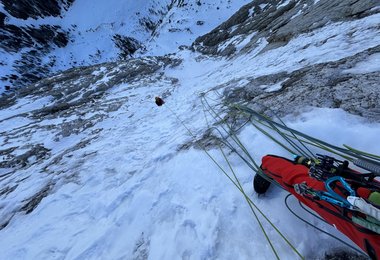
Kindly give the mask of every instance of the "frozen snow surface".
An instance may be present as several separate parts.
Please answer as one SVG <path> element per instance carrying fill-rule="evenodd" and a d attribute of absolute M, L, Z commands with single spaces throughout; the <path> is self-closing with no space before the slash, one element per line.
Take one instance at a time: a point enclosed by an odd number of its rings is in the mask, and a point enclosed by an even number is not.
<path fill-rule="evenodd" d="M 33 134 L 33 142 L 42 144 L 54 154 L 59 154 L 92 135 L 94 129 L 100 132 L 84 147 L 66 155 L 56 164 L 49 161 L 19 170 L 15 176 L 7 177 L 8 169 L 0 169 L 0 183 L 5 186 L 15 186 L 16 191 L 0 198 L 0 217 L 12 219 L 0 232 L 0 259 L 274 259 L 274 255 L 243 197 L 201 149 L 178 149 L 193 140 L 186 127 L 198 137 L 208 128 L 199 94 L 234 79 L 266 75 L 283 71 L 291 72 L 304 66 L 342 59 L 372 47 L 380 42 L 380 33 L 377 27 L 380 15 L 374 15 L 359 20 L 343 23 L 335 23 L 291 40 L 286 46 L 260 53 L 267 43 L 263 38 L 262 44 L 250 52 L 228 60 L 208 57 L 186 50 L 180 51 L 173 56 L 184 60 L 175 68 L 167 67 L 160 72 L 179 81 L 175 87 L 167 82 L 132 82 L 115 86 L 108 91 L 105 102 L 118 98 L 128 100 L 117 110 L 109 113 L 108 118 L 95 124 L 90 130 L 55 140 L 52 132 L 43 126 L 61 123 L 65 118 L 45 119 L 38 123 L 41 129 Z M 131 23 L 131 17 L 123 17 L 124 13 L 148 11 L 149 7 L 145 2 L 110 0 L 103 4 L 88 0 L 78 0 L 65 15 L 80 25 L 81 33 L 76 36 L 75 41 L 63 50 L 62 56 L 82 61 L 92 52 L 91 41 L 102 41 L 100 47 L 104 60 L 112 59 L 116 51 L 111 42 L 102 38 L 110 30 L 114 33 L 125 33 L 125 23 Z M 253 172 L 232 153 L 229 158 L 248 195 L 305 257 L 311 259 L 323 257 L 325 251 L 345 247 L 338 242 L 306 225 L 291 214 L 284 205 L 285 192 L 274 187 L 263 197 L 257 197 L 252 190 Z M 310 108 L 300 111 L 298 117 L 290 116 L 283 119 L 291 127 L 336 145 L 348 144 L 358 149 L 380 154 L 380 148 L 377 142 L 380 132 L 380 123 L 367 123 L 363 118 L 351 115 L 339 109 Z M 224 20 L 247 1 L 225 1 L 220 4 L 223 8 L 217 12 L 215 8 L 219 1 L 203 3 L 214 16 L 200 27 L 181 9 L 166 16 L 159 35 L 149 39 L 151 54 L 166 54 L 181 44 L 190 44 L 196 35 L 206 32 Z M 7 139 L 6 132 L 28 126 L 32 122 L 22 114 L 50 105 L 50 98 L 27 99 L 18 99 L 12 107 L 0 112 L 0 142 L 3 150 L 25 143 L 22 135 L 16 139 Z M 254 129 L 245 127 L 240 134 L 241 139 L 257 161 L 267 153 L 290 156 Z M 264 227 L 282 259 L 296 259 L 296 255 L 264 219 Z M 49 195 L 43 198 L 31 213 L 15 212 L 15 208 L 44 187 L 49 187 Z M 379 54 L 373 54 L 366 62 L 360 63 L 346 73 L 367 73 L 379 70 Z M 334 229 L 300 210 L 295 200 L 290 203 L 303 217 L 324 230 L 350 242 Z M 225 170 L 229 167 L 217 149 L 209 151 Z M 166 104 L 158 108 L 154 103 L 154 96 L 168 93 Z M 127 32 L 142 37 L 151 37 L 132 23 Z M 281 89 L 281 84 L 261 87 L 270 92 Z M 181 29 L 167 34 L 173 23 L 182 24 Z M 348 36 L 344 33 L 359 27 L 362 33 Z M 208 12 L 198 11 L 200 20 L 207 20 Z M 243 39 L 234 39 L 242 46 L 248 42 Z M 326 39 L 323 44 L 314 45 Z M 95 75 L 107 68 L 101 68 Z"/>

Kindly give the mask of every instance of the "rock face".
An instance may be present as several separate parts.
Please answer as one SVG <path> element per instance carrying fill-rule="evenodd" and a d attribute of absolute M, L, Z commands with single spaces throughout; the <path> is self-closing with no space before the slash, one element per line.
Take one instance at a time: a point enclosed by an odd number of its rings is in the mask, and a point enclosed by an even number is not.
<path fill-rule="evenodd" d="M 57 17 L 61 14 L 62 9 L 66 9 L 76 0 L 20 0 L 16 1 L 8 0 L 1 0 L 1 2 L 4 6 L 4 8 L 8 13 L 14 17 L 26 20 L 26 19 L 31 18 L 35 19 L 40 17 L 51 16 Z"/>
<path fill-rule="evenodd" d="M 380 12 L 377 7 L 380 5 L 377 0 L 365 0 L 361 1 L 353 0 L 341 1 L 337 0 L 327 1 L 319 1 L 309 0 L 305 1 L 297 0 L 286 1 L 280 0 L 260 0 L 253 1 L 240 9 L 236 14 L 209 33 L 198 38 L 193 45 L 194 49 L 205 54 L 229 56 L 236 52 L 233 42 L 228 42 L 237 37 L 250 35 L 250 42 L 244 50 L 249 51 L 253 46 L 257 45 L 261 38 L 265 38 L 270 43 L 265 49 L 276 48 L 287 44 L 287 42 L 298 35 L 304 33 L 320 28 L 330 22 L 348 21 L 354 19 L 356 19 Z M 224 44 L 228 45 L 223 48 L 219 48 Z"/>
<path fill-rule="evenodd" d="M 8 24 L 4 21 L 12 17 L 20 19 L 36 19 L 47 16 L 59 16 L 62 10 L 66 9 L 72 4 L 74 0 L 52 0 L 44 1 L 40 0 L 30 1 L 21 0 L 16 2 L 7 0 L 1 0 L 7 14 L 0 12 L 0 49 L 10 55 L 19 55 L 20 58 L 15 60 L 13 64 L 13 73 L 0 75 L 0 80 L 5 83 L 5 88 L 23 87 L 35 82 L 49 75 L 51 66 L 55 64 L 53 58 L 46 62 L 46 56 L 51 49 L 65 47 L 69 40 L 68 32 L 62 30 L 60 26 L 47 24 L 36 26 L 32 25 L 18 26 L 12 24 Z M 6 63 L 6 61 L 1 61 L 1 63 Z"/>
<path fill-rule="evenodd" d="M 380 121 L 380 106 L 377 82 L 380 80 L 380 73 L 377 71 L 365 73 L 354 73 L 351 68 L 357 63 L 364 62 L 372 55 L 377 55 L 380 51 L 380 45 L 376 46 L 358 54 L 338 61 L 309 66 L 305 64 L 302 68 L 291 73 L 283 72 L 260 77 L 252 77 L 244 87 L 235 87 L 239 79 L 227 84 L 232 86 L 226 88 L 224 95 L 226 102 L 235 102 L 244 100 L 252 104 L 255 103 L 262 104 L 275 110 L 282 116 L 310 106 L 319 107 L 342 108 L 350 113 L 359 115 L 375 121 Z M 244 6 L 228 20 L 207 34 L 197 38 L 193 45 L 193 49 L 207 55 L 226 56 L 232 58 L 238 53 L 237 45 L 245 39 L 247 43 L 238 51 L 243 55 L 252 51 L 263 41 L 267 43 L 256 55 L 287 45 L 289 41 L 303 33 L 309 33 L 323 27 L 332 22 L 344 22 L 351 21 L 375 14 L 380 12 L 380 2 L 372 0 L 357 1 L 353 0 L 345 1 L 284 1 L 278 0 L 276 1 L 254 1 Z M 317 47 L 326 44 L 329 39 L 315 43 Z M 349 32 L 341 32 L 353 35 L 360 32 L 353 30 Z M 276 90 L 267 91 L 272 86 L 278 86 Z M 379 26 L 373 30 L 380 30 Z"/>
<path fill-rule="evenodd" d="M 351 113 L 367 118 L 374 121 L 380 121 L 380 96 L 378 84 L 380 80 L 380 72 L 357 73 L 352 69 L 355 65 L 368 59 L 372 55 L 377 55 L 380 51 L 380 44 L 377 47 L 369 49 L 354 56 L 342 59 L 338 61 L 323 63 L 302 68 L 291 73 L 284 72 L 256 78 L 251 78 L 245 86 L 237 88 L 235 87 L 227 88 L 224 94 L 226 102 L 239 102 L 244 101 L 250 104 L 258 104 L 258 109 L 262 110 L 261 104 L 278 112 L 278 115 L 282 116 L 293 113 L 293 111 L 301 111 L 310 107 L 319 107 L 340 108 Z M 278 85 L 277 90 L 268 91 L 268 87 Z"/>
<path fill-rule="evenodd" d="M 50 68 L 54 63 L 54 58 L 47 62 L 42 61 L 52 48 L 60 48 L 65 46 L 68 42 L 68 34 L 58 26 L 42 25 L 37 28 L 29 27 L 19 27 L 12 25 L 6 25 L 0 28 L 0 37 L 3 39 L 0 43 L 0 48 L 7 52 L 9 54 L 19 54 L 20 58 L 13 63 L 14 72 L 11 74 L 1 75 L 1 80 L 13 86 L 20 87 L 26 86 L 49 75 Z"/>
<path fill-rule="evenodd" d="M 115 45 L 120 49 L 120 53 L 119 55 L 121 59 L 125 59 L 131 57 L 137 50 L 145 48 L 144 47 L 142 43 L 141 43 L 137 40 L 131 37 L 119 35 L 120 34 L 116 34 L 113 38 Z"/>
<path fill-rule="evenodd" d="M 0 43 L 0 48 L 10 54 L 14 54 L 19 53 L 21 57 L 14 62 L 14 73 L 6 75 L 1 75 L 1 80 L 8 83 L 10 85 L 20 87 L 26 86 L 49 75 L 50 67 L 55 64 L 53 59 L 48 62 L 44 62 L 42 61 L 47 53 L 53 48 L 60 48 L 65 46 L 68 42 L 68 34 L 58 26 L 42 25 L 37 28 L 28 26 L 24 27 L 19 27 L 12 25 L 3 25 L 0 29 L 0 35 L 2 39 Z"/>
<path fill-rule="evenodd" d="M 9 53 L 15 53 L 19 52 L 22 48 L 32 48 L 37 46 L 41 48 L 48 48 L 53 45 L 56 47 L 64 47 L 68 42 L 68 38 L 67 33 L 62 30 L 59 26 L 43 25 L 37 28 L 27 26 L 25 27 L 19 27 L 12 25 L 3 25 L 0 29 L 2 40 L 0 43 L 0 47 L 4 50 Z"/>

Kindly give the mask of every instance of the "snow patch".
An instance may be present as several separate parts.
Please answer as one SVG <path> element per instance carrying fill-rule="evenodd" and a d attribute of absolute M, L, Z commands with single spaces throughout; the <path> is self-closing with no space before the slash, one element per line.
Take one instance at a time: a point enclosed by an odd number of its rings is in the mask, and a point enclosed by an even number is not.
<path fill-rule="evenodd" d="M 101 75 L 99 74 L 104 74 L 104 72 L 108 69 L 105 67 L 101 67 L 100 69 L 93 72 L 92 75 L 97 76 Z"/>
<path fill-rule="evenodd" d="M 278 91 L 282 89 L 282 83 L 286 81 L 287 80 L 289 79 L 286 79 L 282 81 L 272 85 L 264 85 L 258 86 L 266 92 L 273 92 Z"/>
<path fill-rule="evenodd" d="M 291 20 L 299 16 L 303 13 L 302 10 L 300 10 L 296 13 L 298 14 L 293 15 L 290 19 Z"/>
<path fill-rule="evenodd" d="M 376 71 L 380 71 L 380 53 L 377 53 L 370 55 L 366 61 L 363 61 L 356 64 L 353 68 L 342 71 L 345 73 L 362 74 L 376 72 Z"/>
<path fill-rule="evenodd" d="M 284 0 L 282 4 L 281 2 L 281 4 L 277 6 L 277 9 L 288 5 L 289 4 L 291 0 Z"/>
<path fill-rule="evenodd" d="M 270 4 L 260 4 L 259 6 L 262 10 L 267 6 Z"/>

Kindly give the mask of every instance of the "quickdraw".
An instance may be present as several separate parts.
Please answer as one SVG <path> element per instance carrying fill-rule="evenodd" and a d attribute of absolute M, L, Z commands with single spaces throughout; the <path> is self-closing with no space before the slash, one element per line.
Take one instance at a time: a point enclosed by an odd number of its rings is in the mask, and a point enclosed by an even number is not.
<path fill-rule="evenodd" d="M 346 161 L 341 161 L 329 156 L 317 154 L 317 159 L 314 160 L 298 156 L 295 157 L 295 162 L 307 166 L 309 169 L 309 175 L 314 178 L 320 181 L 323 181 L 326 189 L 326 191 L 315 190 L 307 185 L 306 182 L 294 185 L 294 188 L 297 193 L 307 198 L 315 200 L 322 200 L 337 206 L 351 210 L 360 212 L 380 222 L 380 209 L 378 205 L 374 205 L 364 199 L 357 196 L 356 191 L 352 188 L 351 184 L 355 184 L 355 187 L 368 187 L 373 191 L 378 192 L 380 189 L 377 188 L 379 183 L 374 180 L 377 174 L 369 173 L 361 174 L 363 173 L 356 172 L 348 168 L 349 163 Z M 335 192 L 334 188 L 340 187 L 344 192 L 346 196 L 344 197 Z M 378 230 L 378 222 L 370 224 L 372 225 L 376 225 L 376 229 L 370 228 L 373 230 Z"/>
<path fill-rule="evenodd" d="M 331 189 L 330 187 L 328 192 L 316 190 L 312 188 L 309 187 L 305 182 L 302 183 L 294 185 L 294 190 L 299 194 L 310 199 L 317 200 L 322 200 L 327 202 L 338 206 L 341 207 L 352 209 L 352 205 L 350 203 L 347 199 L 343 198 L 333 191 L 331 193 Z M 351 192 L 355 193 L 351 188 Z"/>

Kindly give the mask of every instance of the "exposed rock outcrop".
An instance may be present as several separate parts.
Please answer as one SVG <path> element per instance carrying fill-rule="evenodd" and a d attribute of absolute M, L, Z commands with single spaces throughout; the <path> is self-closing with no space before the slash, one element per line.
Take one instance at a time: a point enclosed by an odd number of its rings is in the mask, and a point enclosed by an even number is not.
<path fill-rule="evenodd" d="M 193 45 L 194 49 L 205 54 L 231 56 L 236 50 L 233 44 L 227 42 L 237 36 L 247 36 L 251 37 L 249 44 L 244 48 L 248 52 L 261 38 L 265 38 L 270 44 L 263 51 L 285 45 L 291 39 L 300 34 L 308 32 L 320 28 L 330 22 L 342 22 L 363 17 L 380 12 L 379 5 L 379 1 L 373 0 L 365 0 L 361 1 L 353 0 L 342 1 L 336 0 L 322 0 L 318 1 L 310 0 L 305 1 L 297 0 L 286 1 L 282 0 L 260 0 L 253 1 L 242 8 L 228 20 L 207 34 L 197 38 Z M 220 46 L 226 43 L 230 45 L 225 48 L 220 48 Z"/>
<path fill-rule="evenodd" d="M 5 21 L 10 18 L 8 15 L 20 19 L 35 19 L 47 16 L 59 16 L 62 10 L 66 9 L 72 4 L 74 0 L 55 0 L 43 1 L 39 0 L 27 1 L 23 0 L 15 2 L 16 1 L 1 0 L 7 14 L 0 12 L 0 50 L 11 55 L 20 56 L 13 61 L 13 72 L 0 75 L 0 80 L 9 88 L 14 88 L 26 86 L 35 82 L 49 75 L 51 68 L 55 61 L 53 57 L 46 57 L 49 52 L 54 48 L 61 48 L 66 46 L 69 40 L 69 33 L 63 30 L 60 26 L 47 24 L 43 24 L 38 26 L 30 25 L 17 26 L 13 24 L 9 24 Z M 1 65 L 5 65 L 8 61 L 1 61 Z"/>
<path fill-rule="evenodd" d="M 115 44 L 120 50 L 119 56 L 121 59 L 125 59 L 131 57 L 137 50 L 145 48 L 144 47 L 142 43 L 141 43 L 137 40 L 131 37 L 119 35 L 120 34 L 116 34 L 115 36 L 114 34 L 113 40 Z"/>
<path fill-rule="evenodd" d="M 263 105 L 272 109 L 282 116 L 311 107 L 319 107 L 340 108 L 352 114 L 358 115 L 374 121 L 380 122 L 380 96 L 378 83 L 380 80 L 380 74 L 378 71 L 365 73 L 356 73 L 353 69 L 357 63 L 365 61 L 370 56 L 380 52 L 380 45 L 351 57 L 345 58 L 337 61 L 308 66 L 290 73 L 284 72 L 256 78 L 251 78 L 247 84 L 242 87 L 237 88 L 235 87 L 227 88 L 224 94 L 226 103 L 246 101 L 250 104 L 257 104 L 259 108 Z M 279 87 L 275 90 L 267 90 L 274 85 Z M 235 85 L 232 81 L 231 85 Z"/>
<path fill-rule="evenodd" d="M 4 8 L 8 13 L 14 17 L 22 19 L 34 18 L 35 19 L 39 17 L 52 16 L 60 16 L 62 9 L 66 9 L 76 0 L 19 0 L 15 1 L 11 0 L 1 0 L 1 2 L 4 6 Z"/>
<path fill-rule="evenodd" d="M 19 27 L 12 25 L 5 25 L 0 28 L 0 36 L 2 39 L 0 42 L 0 49 L 2 49 L 6 52 L 14 55 L 19 54 L 20 58 L 15 60 L 13 64 L 14 71 L 10 74 L 0 75 L 2 81 L 16 87 L 22 87 L 33 83 L 49 75 L 51 67 L 54 63 L 54 57 L 48 58 L 49 62 L 46 62 L 46 56 L 52 48 L 61 48 L 66 46 L 69 38 L 68 33 L 64 31 L 58 26 L 46 25 L 42 25 L 36 28 L 32 27 Z"/>
<path fill-rule="evenodd" d="M 39 27 L 19 27 L 12 25 L 5 25 L 0 28 L 0 34 L 2 39 L 0 43 L 0 48 L 9 53 L 15 53 L 19 52 L 23 48 L 32 48 L 38 46 L 38 47 L 47 49 L 52 46 L 59 47 L 64 47 L 68 42 L 68 36 L 67 32 L 63 31 L 59 26 L 49 25 L 42 25 Z"/>

